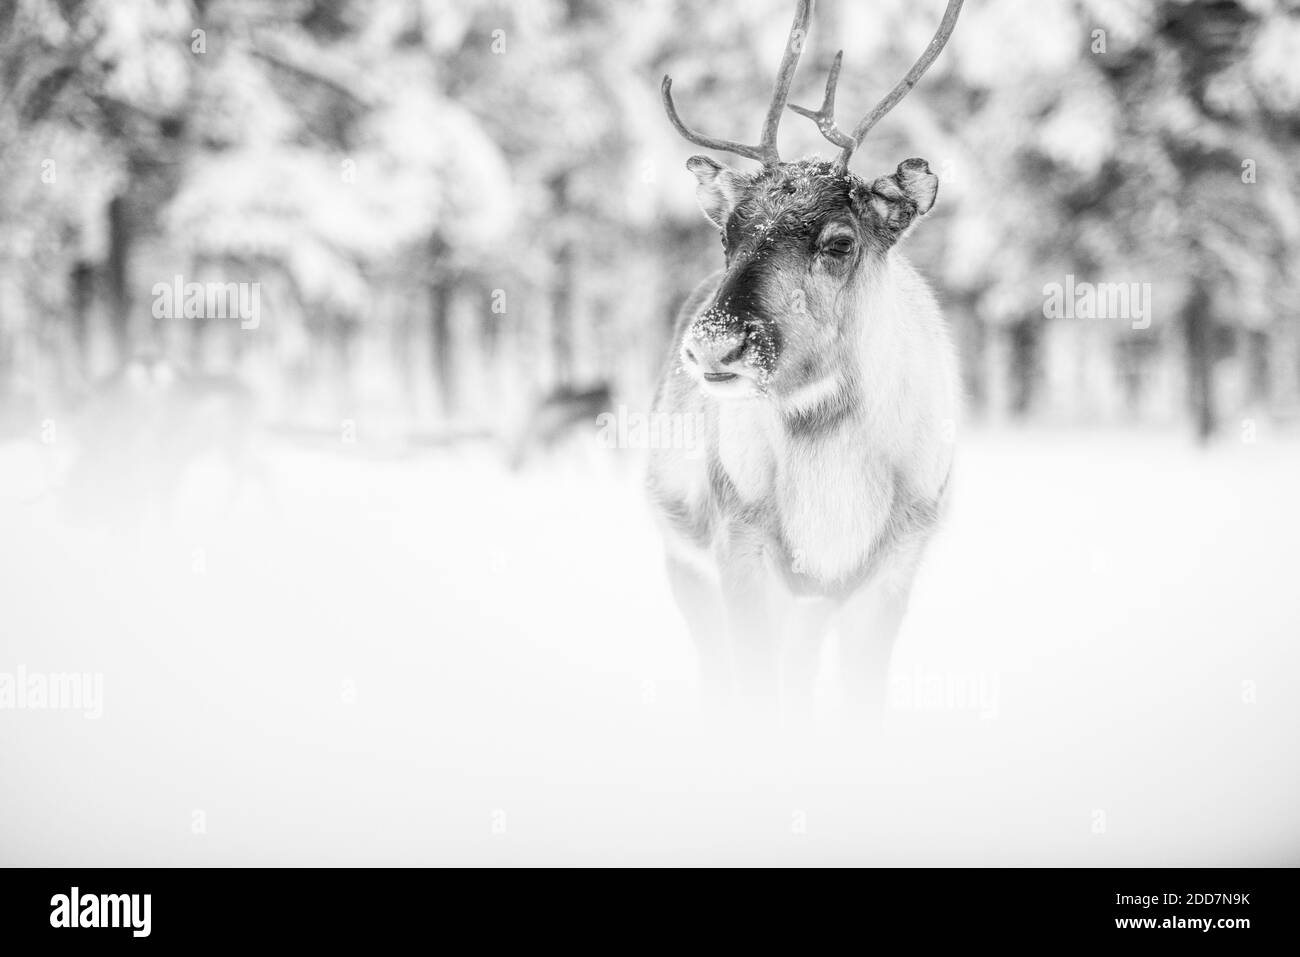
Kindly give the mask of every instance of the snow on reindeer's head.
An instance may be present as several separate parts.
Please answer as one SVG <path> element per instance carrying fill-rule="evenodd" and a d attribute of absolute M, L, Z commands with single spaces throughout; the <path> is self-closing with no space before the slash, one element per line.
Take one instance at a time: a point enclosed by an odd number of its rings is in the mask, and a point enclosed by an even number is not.
<path fill-rule="evenodd" d="M 923 159 L 906 159 L 890 174 L 868 181 L 849 171 L 849 161 L 872 127 L 903 98 L 938 55 L 954 28 L 963 0 L 950 0 L 934 39 L 904 79 L 848 133 L 837 128 L 834 106 L 843 52 L 834 57 L 821 107 L 816 110 L 787 104 L 789 90 L 805 43 L 812 12 L 812 0 L 799 0 L 759 144 L 752 146 L 706 136 L 687 127 L 678 115 L 671 93 L 672 78 L 665 76 L 661 95 L 670 122 L 691 143 L 758 161 L 762 168 L 751 174 L 732 169 L 700 154 L 686 164 L 697 180 L 697 198 L 707 218 L 721 231 L 727 267 L 717 292 L 696 317 L 683 338 L 680 360 L 705 390 L 719 397 L 788 391 L 817 373 L 821 357 L 844 337 L 858 312 L 856 306 L 886 256 L 916 220 L 934 206 L 939 181 Z M 779 123 L 786 107 L 815 121 L 822 135 L 841 150 L 837 160 L 782 161 L 775 145 Z"/>
<path fill-rule="evenodd" d="M 699 155 L 687 162 L 698 181 L 697 196 L 706 216 L 721 230 L 726 268 L 720 287 L 683 337 L 681 362 L 711 394 L 722 396 L 796 389 L 818 370 L 819 359 L 848 337 L 859 313 L 857 307 L 882 260 L 913 224 L 934 205 L 938 181 L 923 159 L 906 160 L 893 174 L 868 182 L 828 161 L 806 160 L 769 166 L 754 174 L 740 173 Z"/>

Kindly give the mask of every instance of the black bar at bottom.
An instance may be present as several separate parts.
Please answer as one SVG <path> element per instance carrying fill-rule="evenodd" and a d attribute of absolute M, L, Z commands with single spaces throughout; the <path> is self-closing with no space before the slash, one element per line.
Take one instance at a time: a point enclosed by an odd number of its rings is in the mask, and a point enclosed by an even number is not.
<path fill-rule="evenodd" d="M 1235 950 L 1294 937 L 1297 917 L 1295 869 L 831 869 L 771 874 L 753 870 L 618 870 L 595 877 L 579 868 L 556 874 L 530 869 L 491 874 L 440 869 L 39 869 L 0 869 L 0 937 L 6 945 L 75 943 L 80 946 L 305 942 L 376 947 L 416 938 L 432 945 L 493 945 L 513 937 L 540 947 L 588 940 L 613 951 L 656 944 L 697 947 L 707 937 L 732 946 L 745 937 L 810 945 L 857 939 L 865 949 L 908 940 L 926 954 L 940 943 L 989 945 L 1004 942 L 1108 942 L 1179 948 L 1201 942 Z"/>

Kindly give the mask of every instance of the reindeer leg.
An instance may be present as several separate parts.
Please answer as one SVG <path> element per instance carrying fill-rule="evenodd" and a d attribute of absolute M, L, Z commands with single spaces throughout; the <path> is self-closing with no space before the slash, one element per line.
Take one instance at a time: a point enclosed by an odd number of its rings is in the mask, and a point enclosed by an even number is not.
<path fill-rule="evenodd" d="M 846 601 L 840 612 L 839 625 L 841 678 L 848 710 L 854 716 L 874 723 L 883 720 L 887 699 L 890 664 L 893 647 L 907 608 L 911 586 L 910 579 L 902 583 L 884 576 L 866 584 Z"/>
<path fill-rule="evenodd" d="M 835 607 L 834 603 L 825 599 L 808 600 L 792 599 L 785 617 L 781 667 L 783 708 L 786 714 L 792 721 L 804 723 L 811 721 L 814 711 L 814 692 L 826 631 Z"/>
<path fill-rule="evenodd" d="M 670 554 L 667 560 L 668 579 L 674 598 L 686 622 L 696 648 L 703 695 L 706 703 L 716 704 L 726 700 L 732 692 L 732 669 L 727 640 L 726 617 L 721 592 L 717 585 L 688 563 Z"/>
<path fill-rule="evenodd" d="M 719 546 L 718 563 L 727 618 L 727 631 L 735 669 L 737 690 L 742 700 L 761 712 L 775 712 L 779 699 L 779 657 L 780 619 L 770 601 L 771 590 L 761 535 L 744 527 L 731 530 Z"/>

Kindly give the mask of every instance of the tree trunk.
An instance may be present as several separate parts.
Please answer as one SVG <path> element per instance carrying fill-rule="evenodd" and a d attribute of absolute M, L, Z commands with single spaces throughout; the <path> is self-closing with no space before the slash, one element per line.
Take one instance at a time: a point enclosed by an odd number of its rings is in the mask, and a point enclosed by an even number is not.
<path fill-rule="evenodd" d="M 489 294 L 482 312 L 482 318 L 479 324 L 479 332 L 483 353 L 489 364 L 494 366 L 499 355 L 501 339 L 501 326 L 506 320 L 506 314 L 492 312 L 492 296 Z"/>
<path fill-rule="evenodd" d="M 119 364 L 127 362 L 131 351 L 130 334 L 131 302 L 128 271 L 132 233 L 128 203 L 124 194 L 111 199 L 108 208 L 109 245 L 106 268 L 110 328 Z"/>
<path fill-rule="evenodd" d="M 1033 407 L 1038 376 L 1040 344 L 1043 318 L 1031 316 L 1015 323 L 1010 329 L 1011 343 L 1011 413 L 1018 417 L 1027 416 Z"/>
<path fill-rule="evenodd" d="M 91 375 L 89 351 L 89 320 L 93 299 L 95 274 L 93 264 L 80 259 L 73 266 L 69 273 L 70 299 L 72 307 L 71 326 L 72 340 L 75 353 L 73 358 L 78 375 L 84 380 L 88 380 Z"/>
<path fill-rule="evenodd" d="M 1250 329 L 1245 331 L 1247 351 L 1247 374 L 1249 378 L 1247 385 L 1247 397 L 1252 406 L 1264 407 L 1268 404 L 1272 393 L 1270 359 L 1269 351 L 1270 337 L 1268 330 L 1260 329 Z"/>
<path fill-rule="evenodd" d="M 451 350 L 451 321 L 454 299 L 454 284 L 448 277 L 436 280 L 431 289 L 431 339 L 432 361 L 441 413 L 446 418 L 451 418 L 455 411 L 455 384 L 453 380 L 453 366 Z"/>
<path fill-rule="evenodd" d="M 553 213 L 561 223 L 559 246 L 555 253 L 555 269 L 551 297 L 551 341 L 555 384 L 563 386 L 571 383 L 574 370 L 572 331 L 574 327 L 575 250 L 572 238 L 567 234 L 569 173 L 558 174 L 551 182 Z"/>
<path fill-rule="evenodd" d="M 966 400 L 973 415 L 982 415 L 988 410 L 989 396 L 987 377 L 987 349 L 990 336 L 988 327 L 978 314 L 976 297 L 972 294 L 963 294 L 958 301 L 954 321 Z"/>
<path fill-rule="evenodd" d="M 1275 321 L 1269 330 L 1269 345 L 1271 369 L 1269 402 L 1273 409 L 1281 415 L 1293 415 L 1300 411 L 1300 320 L 1293 316 L 1284 316 Z"/>
<path fill-rule="evenodd" d="M 1213 377 L 1214 355 L 1213 321 L 1210 312 L 1210 297 L 1204 287 L 1197 282 L 1184 308 L 1183 321 L 1186 353 L 1189 409 L 1198 441 L 1206 442 L 1217 428 Z"/>

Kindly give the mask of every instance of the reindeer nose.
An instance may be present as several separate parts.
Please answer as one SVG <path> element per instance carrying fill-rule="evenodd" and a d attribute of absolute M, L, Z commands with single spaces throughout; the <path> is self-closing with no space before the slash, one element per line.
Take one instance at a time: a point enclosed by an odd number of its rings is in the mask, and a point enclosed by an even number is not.
<path fill-rule="evenodd" d="M 706 380 L 719 381 L 735 378 L 737 373 L 728 370 L 743 358 L 748 342 L 745 324 L 736 317 L 710 310 L 699 318 L 686 338 L 683 349 L 684 356 L 687 362 L 700 368 Z"/>

